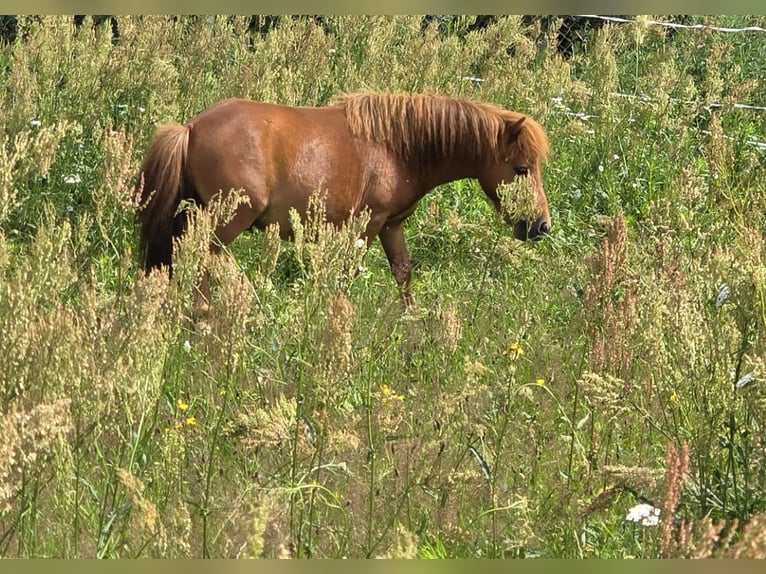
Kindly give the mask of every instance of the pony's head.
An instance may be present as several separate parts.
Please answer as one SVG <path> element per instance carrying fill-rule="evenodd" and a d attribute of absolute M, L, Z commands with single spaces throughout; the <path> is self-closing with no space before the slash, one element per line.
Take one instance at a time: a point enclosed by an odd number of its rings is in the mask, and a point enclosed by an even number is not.
<path fill-rule="evenodd" d="M 548 140 L 542 127 L 530 117 L 513 112 L 505 112 L 504 124 L 499 137 L 498 153 L 485 167 L 478 180 L 484 191 L 497 210 L 508 224 L 513 225 L 515 237 L 521 240 L 535 240 L 548 233 L 551 228 L 551 219 L 547 200 L 542 181 L 541 166 L 549 154 Z M 510 184 L 518 178 L 525 178 L 531 189 L 535 205 L 531 217 L 519 219 L 503 208 L 499 189 L 504 184 Z"/>

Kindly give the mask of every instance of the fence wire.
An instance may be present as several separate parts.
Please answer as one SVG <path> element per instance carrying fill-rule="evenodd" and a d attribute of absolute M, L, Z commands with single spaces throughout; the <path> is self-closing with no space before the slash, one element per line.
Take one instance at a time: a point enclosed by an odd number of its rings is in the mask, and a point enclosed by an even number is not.
<path fill-rule="evenodd" d="M 648 20 L 645 24 L 677 29 L 708 30 L 726 33 L 757 32 L 766 32 L 766 29 L 759 26 L 752 26 L 737 28 L 715 26 L 701 23 L 695 24 L 690 24 L 662 21 Z M 576 18 L 584 18 L 606 22 L 623 23 L 631 23 L 636 21 L 634 20 L 613 16 L 589 15 L 577 15 Z"/>
<path fill-rule="evenodd" d="M 635 18 L 628 18 L 617 16 L 593 15 L 573 15 L 561 17 L 534 17 L 540 24 L 543 30 L 549 30 L 553 23 L 559 23 L 557 30 L 557 50 L 562 57 L 569 58 L 573 55 L 577 46 L 587 45 L 592 39 L 591 33 L 607 24 L 634 24 L 640 21 Z M 673 34 L 687 29 L 692 33 L 699 31 L 708 31 L 729 34 L 743 33 L 752 34 L 766 33 L 766 28 L 759 26 L 728 27 L 692 22 L 693 17 L 683 15 L 673 19 L 677 21 L 663 21 L 648 19 L 641 21 L 641 25 L 662 27 L 671 29 Z M 760 113 L 766 111 L 766 106 L 756 105 L 748 103 L 727 103 L 694 101 L 671 99 L 674 103 L 705 108 L 709 110 L 727 108 Z M 554 98 L 553 112 L 577 117 L 585 122 L 598 116 L 588 115 L 570 110 L 563 102 L 561 98 Z M 652 103 L 658 101 L 648 95 L 627 94 L 614 92 L 610 96 L 628 99 L 644 103 Z M 750 136 L 744 143 L 766 152 L 766 143 Z M 534 20 L 529 19 L 527 23 L 531 24 Z M 732 139 L 729 135 L 724 138 Z"/>

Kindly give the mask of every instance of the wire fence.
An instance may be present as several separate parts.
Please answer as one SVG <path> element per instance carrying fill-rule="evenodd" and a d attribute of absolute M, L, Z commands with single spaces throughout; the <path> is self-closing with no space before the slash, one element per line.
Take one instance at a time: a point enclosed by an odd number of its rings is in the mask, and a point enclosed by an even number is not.
<path fill-rule="evenodd" d="M 723 27 L 700 23 L 696 24 L 688 24 L 664 21 L 648 20 L 644 24 L 651 25 L 655 25 L 669 28 L 678 29 L 709 30 L 718 32 L 729 33 L 754 32 L 766 32 L 766 29 L 759 26 L 752 26 L 736 28 L 730 27 Z M 605 22 L 622 23 L 632 23 L 636 21 L 634 20 L 613 16 L 589 15 L 577 15 L 576 18 L 583 18 Z"/>
<path fill-rule="evenodd" d="M 616 16 L 592 15 L 575 15 L 562 17 L 558 32 L 558 52 L 565 58 L 571 56 L 577 43 L 587 42 L 590 32 L 607 24 L 639 24 L 638 18 L 627 18 Z M 707 31 L 729 34 L 746 33 L 766 33 L 766 28 L 758 26 L 731 27 L 700 23 L 693 23 L 690 16 L 679 16 L 680 21 L 663 21 L 648 19 L 640 21 L 640 25 L 665 27 L 672 30 Z M 673 99 L 669 100 L 676 104 L 688 105 L 710 110 L 721 109 L 735 109 L 757 113 L 766 112 L 766 106 L 735 102 L 734 103 L 707 102 Z M 594 115 L 589 115 L 569 109 L 563 102 L 563 98 L 554 98 L 553 112 L 575 117 L 584 121 L 598 118 Z M 613 92 L 609 94 L 614 97 L 630 99 L 638 102 L 650 104 L 659 102 L 650 96 Z M 743 142 L 748 145 L 766 152 L 766 142 L 750 137 Z M 723 136 L 729 140 L 734 140 L 729 136 Z"/>

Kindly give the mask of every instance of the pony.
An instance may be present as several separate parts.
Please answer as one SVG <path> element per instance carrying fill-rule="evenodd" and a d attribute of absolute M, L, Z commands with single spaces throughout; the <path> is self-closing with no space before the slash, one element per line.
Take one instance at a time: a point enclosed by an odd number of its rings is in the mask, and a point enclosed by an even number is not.
<path fill-rule="evenodd" d="M 238 206 L 232 219 L 217 227 L 211 249 L 214 254 L 246 230 L 277 224 L 283 240 L 291 237 L 289 214 L 293 208 L 304 218 L 310 198 L 320 184 L 325 191 L 327 221 L 340 227 L 352 215 L 368 208 L 370 217 L 362 238 L 368 244 L 378 236 L 405 304 L 412 305 L 411 283 L 412 269 L 402 226 L 424 196 L 439 185 L 466 178 L 475 178 L 499 214 L 503 215 L 498 187 L 519 177 L 529 178 L 540 213 L 534 220 L 510 221 L 517 239 L 536 239 L 550 232 L 551 220 L 540 168 L 549 155 L 549 143 L 543 127 L 530 116 L 483 102 L 436 95 L 388 93 L 358 93 L 341 96 L 325 107 L 297 107 L 239 99 L 220 100 L 186 123 L 160 126 L 148 148 L 136 189 L 142 255 L 146 274 L 159 267 L 172 268 L 173 242 L 184 233 L 187 214 L 178 208 L 185 199 L 204 205 L 234 190 L 243 190 L 248 201 Z M 198 303 L 206 309 L 210 301 L 209 282 L 206 272 L 199 283 Z"/>

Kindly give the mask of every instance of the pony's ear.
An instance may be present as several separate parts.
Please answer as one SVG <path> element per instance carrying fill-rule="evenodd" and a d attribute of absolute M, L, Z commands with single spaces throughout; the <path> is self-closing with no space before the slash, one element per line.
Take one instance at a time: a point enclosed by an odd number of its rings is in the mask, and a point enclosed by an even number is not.
<path fill-rule="evenodd" d="M 526 116 L 521 116 L 519 120 L 513 121 L 507 121 L 505 128 L 505 142 L 508 146 L 514 144 L 517 140 L 522 130 L 522 126 L 526 120 Z"/>

